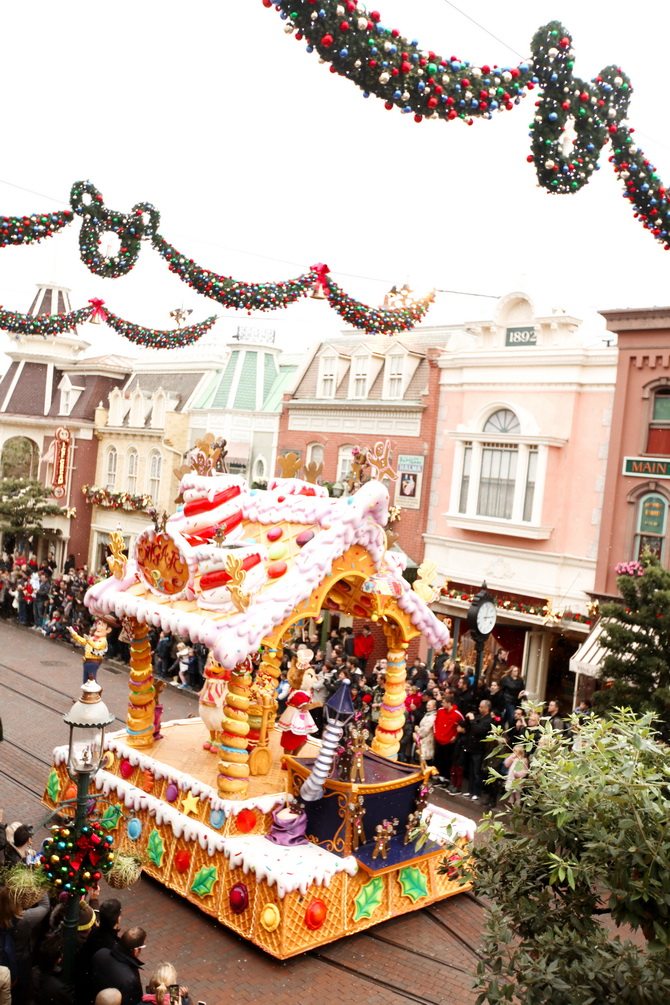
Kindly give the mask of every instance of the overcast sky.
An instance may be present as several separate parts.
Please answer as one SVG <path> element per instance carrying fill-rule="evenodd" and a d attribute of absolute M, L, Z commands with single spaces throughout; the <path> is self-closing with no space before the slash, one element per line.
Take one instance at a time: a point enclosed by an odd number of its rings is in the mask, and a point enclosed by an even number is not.
<path fill-rule="evenodd" d="M 66 207 L 72 181 L 88 178 L 101 190 L 108 206 L 123 211 L 146 199 L 158 207 L 165 238 L 205 266 L 243 280 L 284 279 L 317 261 L 328 262 L 337 280 L 353 295 L 377 304 L 392 282 L 495 296 L 523 287 L 543 303 L 583 314 L 590 308 L 667 305 L 670 256 L 636 222 L 604 153 L 600 170 L 582 193 L 552 197 L 537 186 L 533 167 L 526 162 L 535 91 L 513 110 L 474 124 L 414 121 L 332 74 L 288 34 L 277 13 L 256 0 L 67 2 L 7 5 L 3 13 L 3 97 L 0 214 L 26 213 Z M 634 81 L 630 118 L 640 146 L 670 184 L 667 76 L 660 64 L 670 30 L 670 4 L 654 0 L 635 9 L 619 0 L 603 5 L 574 0 L 460 4 L 481 28 L 446 0 L 377 0 L 383 22 L 446 57 L 512 65 L 528 55 L 534 30 L 555 17 L 573 33 L 579 75 L 589 79 L 608 63 L 619 63 Z M 186 305 L 198 320 L 217 310 L 174 277 L 147 244 L 129 277 L 111 281 L 96 278 L 78 260 L 77 224 L 37 247 L 0 250 L 0 302 L 8 309 L 28 310 L 36 283 L 53 278 L 71 287 L 73 307 L 99 295 L 119 315 L 138 323 L 167 327 L 171 308 Z M 292 308 L 277 326 L 292 349 L 338 330 L 338 318 L 325 304 L 312 301 Z M 427 322 L 486 319 L 495 302 L 442 295 Z M 128 343 L 103 338 L 95 350 L 135 353 Z"/>

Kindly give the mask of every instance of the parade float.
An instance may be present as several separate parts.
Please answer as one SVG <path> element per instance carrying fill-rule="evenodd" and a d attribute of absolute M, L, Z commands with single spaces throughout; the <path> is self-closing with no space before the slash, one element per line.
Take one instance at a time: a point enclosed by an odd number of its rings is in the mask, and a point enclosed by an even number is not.
<path fill-rule="evenodd" d="M 120 622 L 131 649 L 127 728 L 107 737 L 104 763 L 92 781 L 105 806 L 100 823 L 114 837 L 116 846 L 143 858 L 145 872 L 281 960 L 464 890 L 448 860 L 460 857 L 475 824 L 430 803 L 431 767 L 403 764 L 396 760 L 405 719 L 406 650 L 410 641 L 421 634 L 433 648 L 448 642 L 448 628 L 430 611 L 431 587 L 421 576 L 413 589 L 403 577 L 403 554 L 388 548 L 389 495 L 379 476 L 342 498 L 331 498 L 324 487 L 296 478 L 284 460 L 282 475 L 263 490 L 249 488 L 241 477 L 209 473 L 205 457 L 196 455 L 180 483 L 181 504 L 172 516 L 159 517 L 137 538 L 134 559 L 123 556 L 121 534 L 113 543 L 109 577 L 90 588 L 85 600 L 94 617 Z M 356 718 L 346 683 L 325 704 L 323 737 L 314 740 L 309 727 L 310 670 L 299 654 L 290 671 L 292 715 L 277 718 L 276 692 L 284 637 L 295 627 L 330 610 L 380 624 L 388 645 L 388 667 L 383 704 L 370 748 L 364 727 Z M 198 717 L 161 723 L 148 636 L 151 625 L 210 649 Z M 69 795 L 65 748 L 57 748 L 44 800 L 54 808 Z M 387 474 L 383 445 L 372 454 L 378 475 Z"/>

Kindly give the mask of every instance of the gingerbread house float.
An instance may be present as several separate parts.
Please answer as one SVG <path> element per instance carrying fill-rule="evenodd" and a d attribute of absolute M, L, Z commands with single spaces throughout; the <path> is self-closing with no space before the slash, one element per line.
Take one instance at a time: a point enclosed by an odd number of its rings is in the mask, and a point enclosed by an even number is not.
<path fill-rule="evenodd" d="M 430 591 L 424 580 L 413 590 L 403 576 L 402 556 L 388 549 L 389 494 L 380 480 L 369 481 L 348 497 L 330 498 L 325 488 L 294 478 L 276 478 L 265 491 L 250 489 L 242 478 L 223 474 L 207 476 L 190 471 L 180 481 L 183 503 L 171 517 L 155 522 L 138 539 L 133 559 L 125 559 L 119 541 L 109 562 L 112 575 L 89 589 L 85 601 L 94 615 L 123 622 L 131 651 L 127 729 L 108 737 L 104 764 L 93 783 L 107 801 L 102 818 L 121 848 L 136 850 L 144 859 L 146 872 L 265 950 L 282 959 L 465 889 L 442 865 L 473 834 L 473 823 L 430 804 L 430 769 L 396 761 L 404 720 L 405 653 L 410 640 L 422 633 L 434 648 L 448 642 L 448 630 L 429 609 Z M 388 640 L 388 669 L 384 699 L 371 750 L 361 741 L 348 774 L 334 756 L 343 726 L 353 711 L 346 685 L 329 701 L 322 741 L 310 739 L 293 755 L 283 750 L 274 720 L 283 637 L 290 628 L 329 609 L 380 622 Z M 202 717 L 156 725 L 156 694 L 148 632 L 151 625 L 206 645 L 212 653 L 200 706 Z M 66 750 L 58 748 L 44 800 L 55 807 L 67 795 Z M 251 656 L 259 661 L 252 675 Z"/>

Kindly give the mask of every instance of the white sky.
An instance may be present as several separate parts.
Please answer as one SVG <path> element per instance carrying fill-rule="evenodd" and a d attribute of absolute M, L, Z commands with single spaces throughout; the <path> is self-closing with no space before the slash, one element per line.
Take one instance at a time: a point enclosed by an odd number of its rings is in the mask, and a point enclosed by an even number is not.
<path fill-rule="evenodd" d="M 3 13 L 3 103 L 0 214 L 64 209 L 72 181 L 89 178 L 101 191 L 109 207 L 122 211 L 145 199 L 161 210 L 163 235 L 200 264 L 242 280 L 287 279 L 318 260 L 328 262 L 336 278 L 351 294 L 376 304 L 392 282 L 495 295 L 523 287 L 546 303 L 583 314 L 588 308 L 667 305 L 670 256 L 635 220 L 604 153 L 593 181 L 575 196 L 550 196 L 537 186 L 533 167 L 526 162 L 535 91 L 519 107 L 468 127 L 460 122 L 415 122 L 335 75 L 284 31 L 279 15 L 256 0 L 162 0 L 45 3 L 8 3 Z M 574 0 L 529 0 L 505 5 L 488 0 L 469 5 L 460 0 L 464 11 L 526 58 L 535 29 L 555 18 L 574 34 L 577 74 L 589 79 L 608 63 L 618 63 L 631 76 L 635 90 L 629 113 L 639 144 L 670 184 L 670 143 L 665 136 L 668 96 L 662 57 L 670 30 L 668 0 L 650 0 L 637 16 L 620 0 L 604 5 Z M 193 320 L 216 312 L 218 306 L 191 292 L 146 244 L 131 276 L 113 281 L 96 278 L 78 261 L 77 222 L 59 236 L 33 247 L 0 250 L 0 301 L 7 309 L 28 310 L 37 281 L 54 279 L 71 287 L 74 308 L 97 295 L 128 321 L 169 328 L 169 310 L 180 305 L 194 308 Z M 384 22 L 446 57 L 513 65 L 520 58 L 444 0 L 375 0 Z M 292 350 L 337 331 L 340 319 L 323 303 L 303 301 L 288 312 L 263 315 L 264 323 L 282 330 L 281 341 Z M 426 322 L 486 318 L 494 302 L 442 295 Z M 135 349 L 98 326 L 92 351 L 136 354 Z"/>

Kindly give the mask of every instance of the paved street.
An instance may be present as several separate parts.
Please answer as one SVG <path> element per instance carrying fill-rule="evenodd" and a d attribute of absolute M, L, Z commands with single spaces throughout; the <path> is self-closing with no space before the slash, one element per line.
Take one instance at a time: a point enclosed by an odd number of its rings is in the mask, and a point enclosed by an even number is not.
<path fill-rule="evenodd" d="M 140 924 L 147 929 L 146 970 L 166 959 L 177 965 L 180 982 L 191 987 L 194 1002 L 221 1003 L 271 1001 L 276 1005 L 288 1005 L 304 995 L 336 1005 L 361 1001 L 374 1005 L 397 1005 L 410 1001 L 435 1005 L 471 1005 L 477 996 L 470 990 L 476 959 L 475 945 L 481 926 L 481 909 L 473 898 L 463 894 L 426 910 L 391 920 L 370 930 L 282 964 L 258 950 L 146 877 L 133 888 L 119 893 L 124 905 L 123 924 Z M 44 639 L 39 633 L 0 621 L 0 713 L 3 719 L 5 742 L 0 745 L 0 803 L 6 823 L 16 819 L 37 823 L 46 813 L 37 796 L 44 786 L 53 747 L 67 741 L 67 730 L 60 718 L 80 690 L 81 655 L 68 645 Z M 120 666 L 105 662 L 98 676 L 109 708 L 123 721 L 127 699 L 126 674 Z M 164 720 L 198 714 L 195 697 L 169 687 L 163 693 Z"/>

